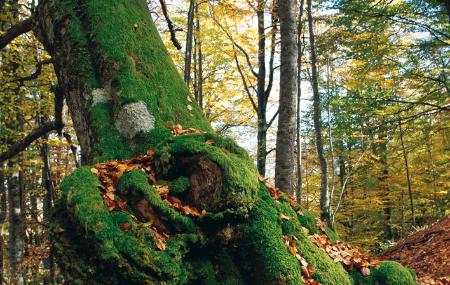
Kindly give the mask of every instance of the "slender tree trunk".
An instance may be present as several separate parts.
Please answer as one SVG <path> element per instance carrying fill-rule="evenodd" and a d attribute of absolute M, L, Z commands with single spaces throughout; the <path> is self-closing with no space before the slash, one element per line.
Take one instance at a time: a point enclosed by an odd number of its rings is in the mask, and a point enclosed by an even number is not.
<path fill-rule="evenodd" d="M 313 107 L 314 111 L 313 118 L 316 137 L 316 146 L 321 169 L 321 197 L 320 202 L 321 214 L 321 218 L 327 222 L 331 227 L 331 219 L 329 211 L 330 199 L 329 200 L 328 182 L 327 163 L 324 154 L 323 144 L 321 130 L 321 100 L 318 86 L 318 82 L 317 59 L 315 49 L 315 39 L 313 27 L 312 4 L 312 0 L 307 0 L 308 10 L 308 23 L 310 43 L 311 65 L 311 76 L 313 95 Z"/>
<path fill-rule="evenodd" d="M 12 285 L 16 285 L 23 284 L 23 277 L 21 274 L 21 263 L 24 257 L 24 232 L 23 197 L 24 181 L 23 172 L 21 169 L 18 174 L 11 176 L 8 182 L 8 194 L 9 216 L 9 250 L 8 257 L 9 255 L 10 278 Z M 9 163 L 9 167 L 11 172 L 13 171 L 13 164 Z"/>
<path fill-rule="evenodd" d="M 203 62 L 202 45 L 201 32 L 200 21 L 199 8 L 200 4 L 201 3 L 197 4 L 195 9 L 196 13 L 196 38 L 197 54 L 198 62 L 197 60 L 198 67 L 197 82 L 196 93 L 197 101 L 201 109 L 203 110 Z"/>
<path fill-rule="evenodd" d="M 297 4 L 295 0 L 286 0 L 279 3 L 280 32 L 281 38 L 280 96 L 279 101 L 279 111 L 276 150 L 275 184 L 281 191 L 294 194 L 293 182 L 294 166 L 294 152 L 296 121 L 296 101 L 298 89 L 297 88 L 297 76 L 298 52 L 296 22 L 296 10 Z"/>
<path fill-rule="evenodd" d="M 409 166 L 408 162 L 408 158 L 405 147 L 403 137 L 403 132 L 401 124 L 400 127 L 400 139 L 402 148 L 402 152 L 404 160 L 406 172 L 408 191 L 410 201 L 411 217 L 411 222 L 412 226 L 415 226 L 415 217 L 414 200 L 412 190 L 411 180 Z"/>
<path fill-rule="evenodd" d="M 6 220 L 7 214 L 7 206 L 6 181 L 5 168 L 2 162 L 0 165 L 0 224 L 3 225 Z M 3 232 L 0 232 L 0 283 L 4 284 L 3 283 L 4 277 L 4 245 Z"/>
<path fill-rule="evenodd" d="M 330 194 L 329 203 L 329 212 L 332 217 L 332 223 L 334 226 L 334 216 L 332 213 L 332 207 L 333 199 L 335 188 L 335 166 L 334 162 L 335 160 L 334 147 L 332 131 L 331 122 L 331 92 L 330 88 L 331 76 L 329 62 L 327 62 L 327 68 L 326 66 L 327 74 L 327 123 L 328 135 L 330 151 L 330 166 L 331 178 L 329 190 Z"/>
<path fill-rule="evenodd" d="M 340 150 L 339 153 L 340 153 L 338 157 L 339 171 L 339 175 L 340 187 L 341 189 L 344 185 L 344 182 L 346 174 L 345 160 L 344 153 L 344 144 L 342 139 L 338 140 L 338 149 Z"/>
<path fill-rule="evenodd" d="M 380 161 L 382 169 L 382 173 L 380 175 L 379 180 L 380 186 L 384 191 L 384 208 L 383 206 L 384 221 L 383 225 L 384 229 L 384 236 L 385 240 L 390 240 L 393 238 L 393 234 L 391 222 L 392 214 L 392 204 L 390 196 L 391 194 L 389 188 L 386 181 L 389 174 L 387 156 L 387 135 L 385 131 L 383 131 L 379 134 L 380 138 L 379 149 Z"/>
<path fill-rule="evenodd" d="M 186 37 L 185 56 L 184 77 L 184 81 L 189 88 L 190 83 L 191 73 L 191 67 L 192 55 L 193 41 L 194 19 L 195 4 L 195 0 L 190 0 L 189 3 L 188 13 L 187 18 L 187 30 Z"/>
<path fill-rule="evenodd" d="M 266 138 L 267 136 L 267 120 L 266 116 L 267 104 L 265 97 L 266 60 L 265 57 L 266 42 L 265 31 L 265 0 L 258 0 L 257 5 L 258 42 L 258 62 L 257 85 L 257 115 L 258 119 L 257 126 L 257 167 L 260 175 L 265 176 L 266 168 L 267 144 Z"/>
<path fill-rule="evenodd" d="M 45 142 L 41 147 L 41 155 L 43 164 L 42 173 L 42 185 L 46 191 L 43 201 L 43 221 L 48 224 L 51 220 L 51 211 L 53 207 L 54 193 L 55 192 L 50 170 L 49 155 L 49 151 L 48 146 Z M 47 280 L 45 280 L 45 284 L 55 284 L 55 270 L 54 251 L 53 247 L 52 236 L 49 236 L 50 242 L 50 249 L 49 256 L 44 262 L 44 267 L 48 270 L 49 274 Z"/>
<path fill-rule="evenodd" d="M 301 88 L 302 62 L 303 53 L 302 38 L 303 19 L 304 4 L 304 0 L 300 0 L 299 15 L 298 14 L 297 37 L 298 58 L 297 75 L 297 112 L 296 116 L 297 124 L 296 140 L 297 152 L 297 184 L 296 195 L 298 203 L 301 205 L 302 199 L 302 185 L 303 181 L 302 172 L 302 144 L 301 133 L 302 135 L 301 126 L 301 98 L 302 92 Z"/>

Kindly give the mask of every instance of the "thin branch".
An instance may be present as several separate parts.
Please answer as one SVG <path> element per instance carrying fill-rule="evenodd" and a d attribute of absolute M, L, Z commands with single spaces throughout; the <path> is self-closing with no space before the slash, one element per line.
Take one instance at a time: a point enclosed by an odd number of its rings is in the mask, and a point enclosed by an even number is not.
<path fill-rule="evenodd" d="M 333 212 L 332 210 L 332 218 L 334 222 L 334 218 L 338 211 L 340 207 L 346 188 L 347 183 L 349 179 L 356 171 L 357 170 L 362 159 L 366 154 L 370 148 L 371 144 L 370 142 L 369 144 L 363 152 L 358 159 L 355 164 L 355 167 L 351 169 L 344 181 L 343 185 L 342 185 L 340 193 L 338 202 L 334 210 Z"/>
<path fill-rule="evenodd" d="M 276 35 L 277 29 L 276 18 L 272 16 L 272 20 L 273 28 L 271 38 L 271 48 L 270 52 L 269 69 L 269 78 L 267 87 L 265 91 L 265 102 L 267 102 L 271 92 L 273 85 L 274 72 L 276 68 L 274 66 L 274 61 L 276 46 Z"/>
<path fill-rule="evenodd" d="M 29 145 L 49 132 L 53 131 L 58 129 L 58 124 L 54 121 L 50 121 L 37 128 L 33 130 L 24 138 L 15 144 L 11 146 L 8 150 L 0 154 L 0 163 L 5 161 L 13 157 L 22 151 L 26 149 Z"/>
<path fill-rule="evenodd" d="M 55 122 L 57 129 L 58 134 L 61 135 L 62 129 L 64 128 L 63 117 L 64 96 L 62 92 L 58 86 L 54 86 L 56 87 L 52 87 L 52 91 L 53 91 L 55 95 L 54 100 L 54 110 Z"/>
<path fill-rule="evenodd" d="M 21 84 L 22 86 L 25 81 L 29 81 L 37 79 L 42 72 L 43 66 L 44 65 L 52 63 L 52 60 L 50 59 L 48 60 L 42 61 L 37 63 L 35 72 L 28 76 L 14 79 L 10 81 L 9 82 L 9 83 L 20 82 L 20 86 Z"/>
<path fill-rule="evenodd" d="M 279 113 L 279 109 L 278 109 L 267 125 L 267 128 L 270 128 L 273 123 L 277 117 Z"/>
<path fill-rule="evenodd" d="M 64 137 L 67 141 L 70 147 L 74 160 L 76 167 L 78 168 L 80 167 L 79 163 L 77 159 L 77 148 L 73 143 L 71 137 L 71 135 L 66 132 L 63 132 L 63 135 Z"/>
<path fill-rule="evenodd" d="M 253 66 L 249 55 L 242 46 L 239 45 L 233 38 L 227 30 L 223 26 L 214 16 L 215 15 L 211 15 L 211 17 L 213 20 L 225 34 L 229 39 L 233 45 L 235 47 L 241 51 L 243 53 L 250 70 L 255 77 L 258 77 L 258 73 L 255 71 Z"/>
<path fill-rule="evenodd" d="M 240 75 L 243 83 L 246 94 L 251 102 L 252 105 L 255 111 L 257 112 L 258 110 L 257 106 L 254 100 L 250 91 L 246 80 L 242 70 L 238 59 L 236 50 L 234 48 L 234 58 Z"/>
<path fill-rule="evenodd" d="M 32 29 L 32 18 L 29 18 L 13 26 L 8 30 L 6 32 L 4 35 L 0 36 L 0 50 L 4 48 L 6 46 L 16 38 L 21 35 L 28 32 Z"/>
<path fill-rule="evenodd" d="M 179 50 L 183 49 L 182 48 L 181 44 L 179 42 L 176 37 L 176 31 L 168 13 L 167 7 L 165 1 L 166 0 L 159 0 L 162 10 L 164 16 L 168 26 L 170 33 L 170 38 L 174 46 Z"/>

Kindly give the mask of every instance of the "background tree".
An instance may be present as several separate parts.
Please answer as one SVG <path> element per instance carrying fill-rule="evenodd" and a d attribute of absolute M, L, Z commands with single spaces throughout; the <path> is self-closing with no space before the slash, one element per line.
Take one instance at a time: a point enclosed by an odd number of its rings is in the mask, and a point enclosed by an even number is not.
<path fill-rule="evenodd" d="M 292 194 L 294 194 L 293 182 L 294 178 L 294 154 L 296 110 L 297 85 L 297 71 L 298 57 L 297 34 L 296 19 L 297 4 L 295 0 L 290 1 L 281 1 L 278 8 L 280 21 L 281 50 L 280 71 L 280 86 L 279 109 L 277 137 L 276 152 L 275 179 L 275 185 L 282 191 Z"/>

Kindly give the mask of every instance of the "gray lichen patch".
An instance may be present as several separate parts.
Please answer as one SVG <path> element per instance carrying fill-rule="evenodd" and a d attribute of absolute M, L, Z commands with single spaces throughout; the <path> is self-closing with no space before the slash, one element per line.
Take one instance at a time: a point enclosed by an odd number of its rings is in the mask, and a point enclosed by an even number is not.
<path fill-rule="evenodd" d="M 92 90 L 92 102 L 91 106 L 94 106 L 99 103 L 104 103 L 109 101 L 112 100 L 112 97 L 107 90 L 101 88 L 97 88 Z"/>
<path fill-rule="evenodd" d="M 130 103 L 123 106 L 118 113 L 116 117 L 115 126 L 118 130 L 120 134 L 127 138 L 133 138 L 140 132 L 146 133 L 147 132 L 154 128 L 155 123 L 155 119 L 153 115 L 149 113 L 146 104 L 142 101 L 137 101 L 139 102 Z"/>

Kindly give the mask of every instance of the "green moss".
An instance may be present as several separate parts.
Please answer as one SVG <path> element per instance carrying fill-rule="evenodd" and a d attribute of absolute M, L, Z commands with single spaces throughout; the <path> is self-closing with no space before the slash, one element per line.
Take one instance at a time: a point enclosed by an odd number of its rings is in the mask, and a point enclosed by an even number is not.
<path fill-rule="evenodd" d="M 132 1 L 122 0 L 112 2 L 108 0 L 91 0 L 86 2 L 82 13 L 86 15 L 86 19 L 96 25 L 89 25 L 88 29 L 92 40 L 95 44 L 95 52 L 101 54 L 98 58 L 97 65 L 103 69 L 103 81 L 111 80 L 112 86 L 117 92 L 116 104 L 120 105 L 138 101 L 144 101 L 155 118 L 157 127 L 163 127 L 166 120 L 181 124 L 185 127 L 191 127 L 211 131 L 211 126 L 202 116 L 198 104 L 188 101 L 189 93 L 165 47 L 154 24 L 148 15 L 148 10 L 146 6 L 146 1 L 140 0 Z"/>
<path fill-rule="evenodd" d="M 170 195 L 179 194 L 180 194 L 186 191 L 190 186 L 190 181 L 188 177 L 182 176 L 180 177 L 179 177 L 174 181 L 169 182 L 170 191 Z"/>
<path fill-rule="evenodd" d="M 173 227 L 176 231 L 181 232 L 195 233 L 196 228 L 192 218 L 183 215 L 178 211 L 169 206 L 162 201 L 158 192 L 151 186 L 148 183 L 147 175 L 143 172 L 139 170 L 133 170 L 123 175 L 120 180 L 118 186 L 118 194 L 128 199 L 137 195 L 138 199 L 144 199 L 149 202 L 149 203 L 163 221 L 167 224 Z"/>
<path fill-rule="evenodd" d="M 202 246 L 204 242 L 202 237 L 195 234 L 181 234 L 175 235 L 166 241 L 167 247 L 165 251 L 157 251 L 153 243 L 147 244 L 150 239 L 148 234 L 143 236 L 134 236 L 136 225 L 133 225 L 133 230 L 125 232 L 119 229 L 125 222 L 133 224 L 130 213 L 126 212 L 110 212 L 104 204 L 97 185 L 99 184 L 97 177 L 91 173 L 89 168 L 84 167 L 77 170 L 72 174 L 65 178 L 61 186 L 63 197 L 67 204 L 67 209 L 75 219 L 80 229 L 84 230 L 84 235 L 94 240 L 94 244 L 99 247 L 99 259 L 109 264 L 114 263 L 120 268 L 131 262 L 143 271 L 133 271 L 131 277 L 123 273 L 132 284 L 137 283 L 143 284 L 139 280 L 152 280 L 156 278 L 170 282 L 167 284 L 178 284 L 188 276 L 182 261 L 191 248 Z M 155 207 L 162 217 L 168 217 L 168 222 L 173 223 L 175 227 L 186 232 L 195 232 L 195 226 L 190 218 L 182 216 L 177 212 L 161 202 L 158 194 L 147 183 L 145 173 L 138 171 L 134 171 L 124 175 L 121 181 L 122 187 L 129 187 L 144 188 L 143 193 L 147 199 L 152 200 Z M 141 187 L 144 180 L 147 187 Z M 161 204 L 155 202 L 156 197 Z"/>
<path fill-rule="evenodd" d="M 223 177 L 223 190 L 218 198 L 223 202 L 227 212 L 243 216 L 247 215 L 250 209 L 254 207 L 257 200 L 258 184 L 258 177 L 256 169 L 253 162 L 245 152 L 232 141 L 210 134 L 203 134 L 201 135 L 187 135 L 174 138 L 168 149 L 170 155 L 178 157 L 200 155 L 204 156 L 217 164 L 222 171 Z M 213 145 L 204 143 L 208 140 L 213 140 Z"/>
<path fill-rule="evenodd" d="M 88 87 L 93 88 L 98 87 L 95 71 L 89 51 L 89 42 L 84 29 L 81 23 L 81 21 L 77 13 L 78 7 L 74 1 L 66 0 L 56 2 L 58 3 L 59 17 L 55 17 L 54 20 L 64 22 L 68 39 L 73 43 L 71 43 L 74 47 L 71 51 L 71 60 L 77 63 L 72 65 L 77 69 L 81 79 L 85 80 Z M 69 17 L 70 21 L 66 22 Z"/>
<path fill-rule="evenodd" d="M 316 218 L 312 213 L 305 209 L 301 209 L 301 210 L 303 213 L 303 215 L 298 215 L 298 219 L 302 226 L 308 229 L 310 233 L 310 234 L 314 234 L 318 233 L 319 230 L 317 224 L 317 220 Z"/>
<path fill-rule="evenodd" d="M 378 269 L 372 268 L 370 276 L 364 276 L 358 271 L 351 272 L 352 277 L 355 285 L 417 285 L 415 273 L 396 262 L 392 261 L 383 261 Z"/>
<path fill-rule="evenodd" d="M 333 230 L 332 229 L 327 227 L 325 230 L 325 233 L 328 237 L 332 243 L 336 243 L 335 242 L 340 240 L 340 239 L 337 233 Z"/>
<path fill-rule="evenodd" d="M 341 285 L 352 284 L 350 277 L 341 264 L 334 262 L 325 252 L 310 241 L 302 227 L 306 227 L 295 217 L 309 217 L 306 221 L 311 222 L 314 217 L 308 212 L 303 212 L 304 216 L 297 215 L 288 202 L 286 201 L 278 203 L 271 198 L 264 186 L 261 191 L 260 197 L 269 203 L 277 212 L 277 216 L 282 227 L 283 235 L 291 236 L 295 236 L 298 240 L 296 244 L 299 253 L 315 270 L 313 278 L 324 284 L 335 285 Z M 287 215 L 290 219 L 288 220 L 279 218 L 281 214 Z M 311 230 L 309 229 L 311 235 Z"/>
<path fill-rule="evenodd" d="M 203 258 L 201 259 L 197 258 L 191 261 L 189 265 L 191 277 L 188 283 L 190 284 L 203 285 L 245 285 L 244 280 L 234 262 L 233 258 L 227 252 L 218 250 L 211 259 L 212 260 Z"/>
<path fill-rule="evenodd" d="M 291 254 L 288 251 L 284 241 L 277 210 L 274 206 L 274 202 L 270 197 L 262 183 L 262 188 L 259 192 L 260 199 L 257 208 L 255 208 L 250 216 L 242 225 L 242 232 L 243 236 L 241 248 L 238 255 L 246 281 L 250 284 L 302 284 L 300 280 L 301 273 L 298 260 Z"/>
<path fill-rule="evenodd" d="M 134 154 L 130 147 L 134 146 L 124 138 L 120 134 L 113 124 L 111 113 L 111 103 L 99 103 L 90 108 L 89 114 L 93 131 L 96 135 L 97 140 L 94 149 L 96 156 L 95 162 L 99 162 L 118 159 L 122 160 L 130 158 Z"/>

